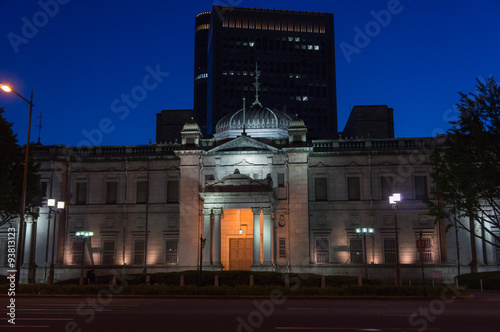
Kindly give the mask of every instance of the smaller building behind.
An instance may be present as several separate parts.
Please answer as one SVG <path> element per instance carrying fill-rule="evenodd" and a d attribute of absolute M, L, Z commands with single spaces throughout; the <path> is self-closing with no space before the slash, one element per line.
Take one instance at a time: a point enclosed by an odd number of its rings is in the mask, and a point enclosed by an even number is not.
<path fill-rule="evenodd" d="M 344 129 L 342 136 L 346 138 L 376 138 L 381 139 L 394 138 L 394 125 L 393 112 L 394 110 L 386 105 L 365 105 L 361 106 L 354 106 Z"/>
<path fill-rule="evenodd" d="M 171 143 L 180 142 L 181 135 L 180 134 L 182 130 L 185 123 L 192 121 L 194 115 L 194 111 L 189 109 L 185 109 L 181 110 L 162 110 L 162 112 L 156 114 L 157 121 L 156 124 L 156 144 L 165 143 Z"/>

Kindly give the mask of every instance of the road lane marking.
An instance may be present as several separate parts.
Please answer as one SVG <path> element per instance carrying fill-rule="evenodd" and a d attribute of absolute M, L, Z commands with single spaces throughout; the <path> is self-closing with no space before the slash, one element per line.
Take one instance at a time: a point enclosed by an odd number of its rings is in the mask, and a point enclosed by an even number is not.
<path fill-rule="evenodd" d="M 9 324 L 11 325 L 0 325 L 0 328 L 19 328 L 50 328 L 50 326 L 43 326 L 25 325 L 15 325 Z"/>
<path fill-rule="evenodd" d="M 357 328 L 337 327 L 275 327 L 275 330 L 309 330 L 331 330 L 354 331 L 386 331 L 390 330 L 401 331 L 419 331 L 419 329 L 415 328 L 411 328 L 409 329 L 405 327 L 403 328 L 384 328 L 383 330 L 377 329 L 363 329 Z M 441 331 L 441 329 L 437 328 L 427 328 L 426 331 Z"/>
<path fill-rule="evenodd" d="M 47 320 L 51 321 L 53 320 L 66 321 L 73 320 L 73 318 L 51 318 L 53 317 L 47 318 L 34 318 L 16 317 L 16 320 L 19 321 L 36 321 L 40 320 L 42 321 Z"/>

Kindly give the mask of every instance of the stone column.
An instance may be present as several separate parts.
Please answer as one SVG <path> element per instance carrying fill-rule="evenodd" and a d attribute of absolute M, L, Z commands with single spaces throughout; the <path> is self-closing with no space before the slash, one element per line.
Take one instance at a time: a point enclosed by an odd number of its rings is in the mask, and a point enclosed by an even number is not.
<path fill-rule="evenodd" d="M 35 244 L 35 240 L 36 234 L 34 228 L 36 225 L 33 221 L 26 218 L 25 221 L 25 225 L 26 225 L 24 234 L 25 236 L 24 246 L 24 250 L 23 255 L 24 253 L 23 264 L 25 266 L 31 266 L 33 263 L 33 248 Z"/>
<path fill-rule="evenodd" d="M 221 217 L 222 209 L 218 208 L 219 209 L 213 209 L 214 217 L 213 241 L 213 265 L 217 267 L 221 267 Z"/>
<path fill-rule="evenodd" d="M 253 222 L 254 226 L 253 239 L 253 267 L 260 267 L 261 263 L 260 258 L 260 216 L 261 208 L 252 208 L 253 216 L 254 214 Z"/>
<path fill-rule="evenodd" d="M 26 228 L 25 234 L 24 253 L 24 257 L 23 266 L 28 267 L 28 272 L 27 279 L 28 283 L 34 283 L 35 281 L 36 266 L 35 259 L 36 244 L 37 226 L 37 222 L 36 222 L 30 218 L 25 218 Z M 21 282 L 22 275 L 19 281 Z"/>
<path fill-rule="evenodd" d="M 263 226 L 263 261 L 264 259 L 263 265 L 272 266 L 271 256 L 272 238 L 272 234 L 271 211 L 271 207 L 262 209 L 264 215 Z"/>
<path fill-rule="evenodd" d="M 211 251 L 212 253 L 211 246 L 212 241 L 211 236 L 211 213 L 212 213 L 210 209 L 203 209 L 202 214 L 203 212 L 203 232 L 202 236 L 206 239 L 205 246 L 203 249 L 203 263 L 202 261 L 203 266 L 209 266 L 211 263 Z"/>

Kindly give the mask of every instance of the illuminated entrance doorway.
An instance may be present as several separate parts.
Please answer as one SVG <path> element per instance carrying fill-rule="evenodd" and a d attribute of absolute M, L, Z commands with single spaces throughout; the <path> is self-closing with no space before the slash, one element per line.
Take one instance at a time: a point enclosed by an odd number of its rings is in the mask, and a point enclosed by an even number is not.
<path fill-rule="evenodd" d="M 221 260 L 225 270 L 250 270 L 253 262 L 253 229 L 254 231 L 253 222 L 254 217 L 251 209 L 224 209 L 224 216 L 221 222 L 221 231 L 222 235 L 221 240 Z"/>
<path fill-rule="evenodd" d="M 206 244 L 203 248 L 203 269 L 218 270 L 240 269 L 260 271 L 273 271 L 272 253 L 277 251 L 273 248 L 273 225 L 272 216 L 277 204 L 275 193 L 272 186 L 272 180 L 270 176 L 263 179 L 254 179 L 242 174 L 236 169 L 234 173 L 226 176 L 219 180 L 207 180 L 204 191 L 199 193 L 203 204 L 202 238 L 206 239 Z"/>

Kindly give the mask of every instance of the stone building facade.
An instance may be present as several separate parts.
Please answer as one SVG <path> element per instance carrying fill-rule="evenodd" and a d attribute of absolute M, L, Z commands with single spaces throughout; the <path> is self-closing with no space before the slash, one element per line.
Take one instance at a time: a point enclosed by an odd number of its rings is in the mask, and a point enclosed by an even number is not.
<path fill-rule="evenodd" d="M 426 277 L 449 281 L 459 272 L 470 272 L 471 239 L 468 233 L 445 230 L 446 220 L 436 220 L 430 216 L 424 200 L 434 198 L 429 155 L 436 138 L 371 138 L 320 140 L 307 140 L 307 128 L 303 121 L 264 107 L 256 100 L 250 108 L 223 119 L 217 126 L 220 130 L 214 139 L 203 139 L 197 124 L 192 122 L 184 124 L 179 143 L 130 146 L 67 147 L 63 145 L 39 146 L 31 151 L 39 164 L 44 197 L 66 201 L 66 208 L 56 213 L 42 206 L 38 219 L 26 221 L 25 253 L 21 282 L 47 282 L 54 247 L 55 281 L 79 277 L 82 265 L 92 267 L 98 275 L 109 275 L 114 270 L 124 270 L 128 273 L 182 271 L 198 269 L 201 261 L 204 270 L 242 270 L 319 273 L 329 275 L 366 275 L 370 278 L 393 280 L 398 254 L 404 282 L 421 277 L 421 259 L 424 265 Z M 484 241 L 475 240 L 480 271 L 498 269 L 500 253 Z M 395 210 L 389 203 L 388 195 L 400 192 L 403 198 Z M 16 227 L 16 222 L 1 229 L 2 252 L 6 250 L 6 227 Z M 77 231 L 92 231 L 94 235 L 85 242 L 77 236 Z M 356 228 L 373 228 L 374 232 L 365 237 L 356 232 Z M 422 238 L 427 245 L 423 254 L 417 251 L 416 242 Z M 1 274 L 6 274 L 6 263 L 2 262 Z"/>

